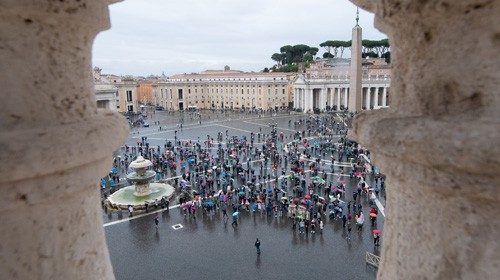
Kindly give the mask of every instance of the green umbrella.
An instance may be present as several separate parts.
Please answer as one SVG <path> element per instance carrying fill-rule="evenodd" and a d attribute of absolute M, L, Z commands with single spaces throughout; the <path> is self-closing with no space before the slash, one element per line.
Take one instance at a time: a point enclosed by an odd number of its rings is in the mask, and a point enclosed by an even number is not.
<path fill-rule="evenodd" d="M 324 180 L 320 177 L 318 176 L 316 176 L 312 178 L 313 182 L 321 184 L 325 184 L 325 180 Z"/>

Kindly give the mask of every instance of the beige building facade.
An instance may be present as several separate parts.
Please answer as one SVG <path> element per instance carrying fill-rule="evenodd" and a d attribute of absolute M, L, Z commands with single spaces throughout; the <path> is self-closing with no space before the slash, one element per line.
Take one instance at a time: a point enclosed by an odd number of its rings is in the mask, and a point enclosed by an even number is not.
<path fill-rule="evenodd" d="M 138 97 L 138 84 L 132 79 L 125 79 L 120 82 L 114 84 L 118 89 L 118 94 L 119 98 L 118 103 L 118 112 L 124 113 L 127 112 L 136 112 L 139 110 Z"/>
<path fill-rule="evenodd" d="M 101 74 L 101 70 L 96 66 L 93 70 L 93 74 L 95 97 L 98 108 L 108 109 L 122 113 L 131 112 L 138 112 L 139 108 L 139 95 L 138 97 L 139 86 L 138 82 L 132 77 L 128 76 L 123 77 L 109 74 Z"/>
<path fill-rule="evenodd" d="M 139 86 L 138 82 L 131 76 L 104 75 L 103 75 L 102 75 L 104 82 L 105 80 L 108 84 L 116 87 L 118 92 L 118 98 L 116 102 L 117 111 L 121 113 L 132 112 L 138 112 L 139 108 L 139 95 L 138 97 Z"/>
<path fill-rule="evenodd" d="M 290 104 L 292 97 L 292 86 L 293 76 L 286 73 L 276 73 L 246 72 L 235 70 L 230 70 L 228 66 L 223 70 L 209 70 L 194 74 L 187 74 L 175 75 L 162 81 L 153 84 L 153 91 L 156 105 L 161 106 L 168 110 L 203 109 L 262 109 L 264 110 L 280 108 L 287 108 Z"/>

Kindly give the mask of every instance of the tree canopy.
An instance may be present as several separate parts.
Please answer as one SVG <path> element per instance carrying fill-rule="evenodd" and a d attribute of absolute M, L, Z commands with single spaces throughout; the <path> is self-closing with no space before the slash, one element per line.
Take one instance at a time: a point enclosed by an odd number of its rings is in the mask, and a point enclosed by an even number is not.
<path fill-rule="evenodd" d="M 321 47 L 325 48 L 327 54 L 323 54 L 323 57 L 338 57 L 339 51 L 340 53 L 340 57 L 343 57 L 343 53 L 345 49 L 346 48 L 350 48 L 351 46 L 351 41 L 332 40 L 328 40 L 320 44 L 320 48 Z"/>
<path fill-rule="evenodd" d="M 271 70 L 278 72 L 294 72 L 298 71 L 298 63 L 308 62 L 312 62 L 314 60 L 314 56 L 318 53 L 319 49 L 315 47 L 311 47 L 307 45 L 303 44 L 292 45 L 285 45 L 280 48 L 280 53 L 274 53 L 270 58 L 277 63 L 277 67 L 275 67 Z"/>
<path fill-rule="evenodd" d="M 272 54 L 271 59 L 277 63 L 269 71 L 282 72 L 294 72 L 298 71 L 298 64 L 303 63 L 307 68 L 314 60 L 319 51 L 318 48 L 309 46 L 304 44 L 299 44 L 295 45 L 286 45 L 281 47 L 278 53 Z M 390 63 L 390 45 L 388 39 L 376 40 L 362 40 L 362 57 L 385 58 L 386 62 Z M 350 40 L 346 41 L 338 40 L 328 40 L 318 45 L 326 50 L 322 55 L 323 58 L 333 58 L 338 57 L 342 58 L 344 52 L 347 48 L 351 49 L 352 41 Z"/>
<path fill-rule="evenodd" d="M 370 54 L 370 57 L 381 57 L 384 53 L 388 52 L 390 47 L 388 39 L 384 39 L 380 40 L 362 40 L 362 45 L 363 51 L 361 52 L 365 53 L 376 54 L 376 56 L 371 56 Z"/>

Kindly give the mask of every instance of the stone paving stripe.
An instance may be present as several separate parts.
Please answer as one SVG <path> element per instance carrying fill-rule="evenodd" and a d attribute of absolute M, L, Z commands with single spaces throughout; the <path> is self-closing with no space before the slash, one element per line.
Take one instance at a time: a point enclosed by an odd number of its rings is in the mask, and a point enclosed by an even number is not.
<path fill-rule="evenodd" d="M 269 125 L 262 124 L 248 121 L 242 121 L 245 123 L 252 124 L 260 126 L 269 127 Z M 288 128 L 276 127 L 276 129 L 284 130 L 286 131 L 297 132 L 297 130 L 289 129 Z"/>
<path fill-rule="evenodd" d="M 216 124 L 216 126 L 217 126 L 229 129 L 240 131 L 248 133 L 252 133 L 252 131 L 245 130 L 241 129 L 228 126 L 220 124 Z"/>

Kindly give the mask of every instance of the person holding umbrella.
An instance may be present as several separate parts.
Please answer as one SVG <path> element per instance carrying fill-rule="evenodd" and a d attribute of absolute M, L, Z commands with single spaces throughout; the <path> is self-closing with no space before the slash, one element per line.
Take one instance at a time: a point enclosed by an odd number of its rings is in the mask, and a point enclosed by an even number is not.
<path fill-rule="evenodd" d="M 374 207 L 372 207 L 370 211 L 370 218 L 372 227 L 374 227 L 375 226 L 378 212 L 376 208 Z"/>
<path fill-rule="evenodd" d="M 374 229 L 373 232 L 374 242 L 374 246 L 379 246 L 380 244 L 380 235 L 381 231 L 378 229 Z"/>
<path fill-rule="evenodd" d="M 237 222 L 238 218 L 239 212 L 237 211 L 232 214 L 232 218 L 233 220 L 231 225 L 234 227 L 236 226 L 237 228 L 238 224 Z"/>

